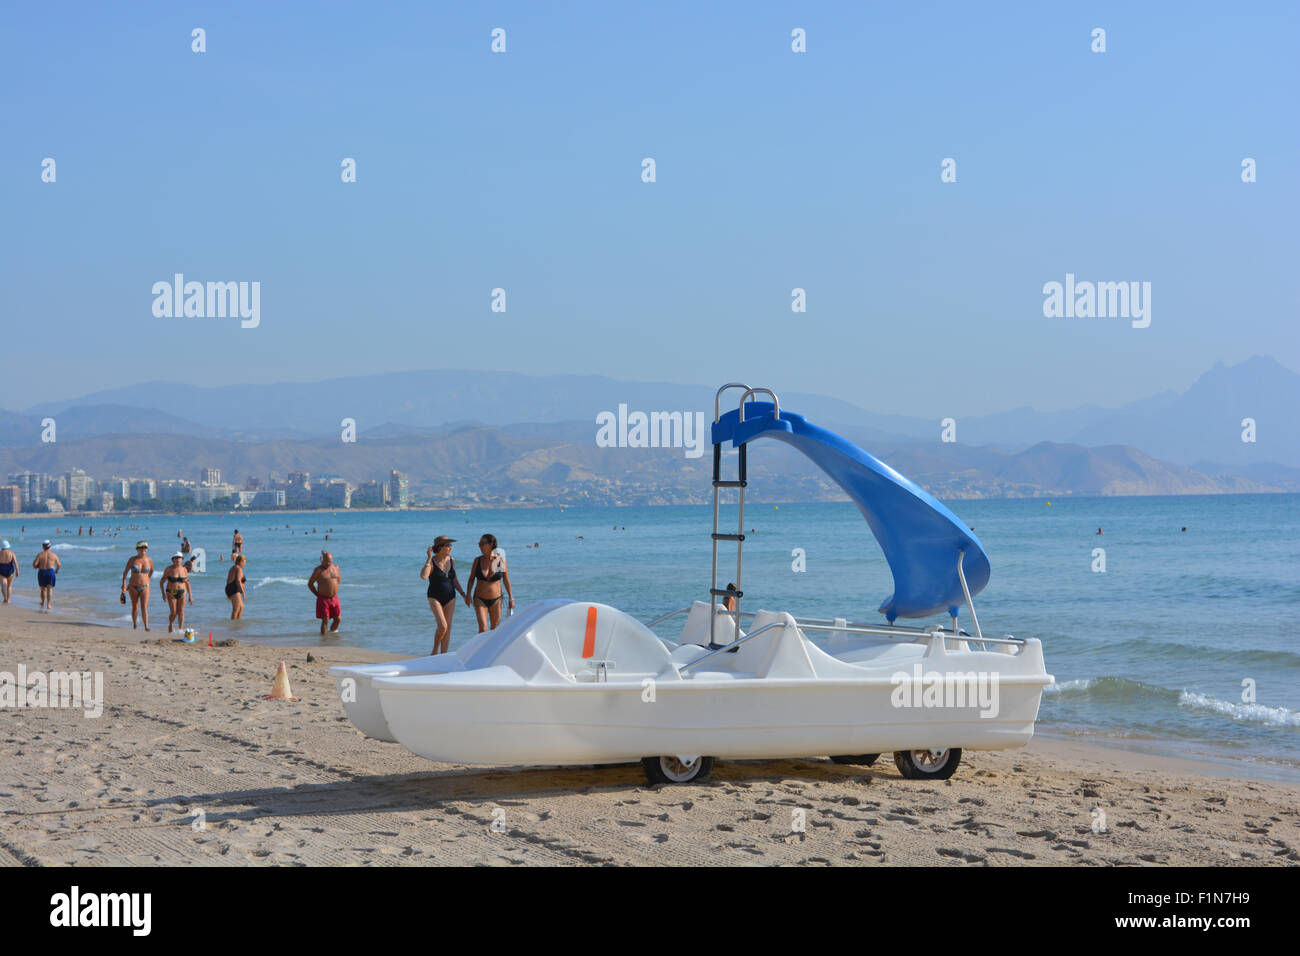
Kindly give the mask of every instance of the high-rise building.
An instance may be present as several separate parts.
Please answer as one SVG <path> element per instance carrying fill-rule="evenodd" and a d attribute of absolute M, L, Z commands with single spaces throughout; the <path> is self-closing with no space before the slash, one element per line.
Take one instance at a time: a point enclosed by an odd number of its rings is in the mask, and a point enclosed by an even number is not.
<path fill-rule="evenodd" d="M 235 489 L 229 484 L 219 483 L 203 483 L 193 490 L 196 504 L 206 506 L 218 499 L 234 497 Z"/>
<path fill-rule="evenodd" d="M 132 502 L 147 502 L 158 498 L 156 482 L 152 479 L 138 479 L 132 478 L 130 482 L 130 490 L 129 497 Z"/>
<path fill-rule="evenodd" d="M 390 500 L 390 490 L 388 482 L 371 480 L 357 487 L 352 495 L 352 507 L 379 507 L 386 506 Z"/>
<path fill-rule="evenodd" d="M 21 512 L 23 503 L 23 496 L 21 487 L 16 484 L 0 486 L 0 513 L 9 514 L 16 514 Z"/>
<path fill-rule="evenodd" d="M 310 481 L 310 474 L 306 472 L 295 471 L 289 472 L 285 489 L 287 505 L 293 507 L 305 507 L 311 503 L 312 493 Z"/>
<path fill-rule="evenodd" d="M 271 508 L 284 507 L 286 504 L 286 493 L 284 490 L 274 489 L 272 490 L 265 490 L 257 492 L 253 502 L 253 507 L 260 508 Z"/>
<path fill-rule="evenodd" d="M 217 485 L 221 484 L 221 474 L 220 469 L 212 467 L 200 468 L 200 484 L 207 485 Z"/>
<path fill-rule="evenodd" d="M 119 498 L 125 500 L 129 500 L 131 483 L 127 478 L 114 477 L 102 485 L 102 490 L 106 492 L 110 492 L 115 499 Z"/>
<path fill-rule="evenodd" d="M 407 475 L 397 470 L 391 470 L 389 479 L 390 503 L 399 508 L 407 508 L 409 504 L 409 480 Z"/>
<path fill-rule="evenodd" d="M 157 483 L 157 497 L 159 501 L 169 503 L 181 501 L 187 498 L 193 501 L 195 497 L 196 489 L 195 483 L 183 480 L 169 479 Z"/>
<path fill-rule="evenodd" d="M 73 510 L 81 508 L 89 501 L 94 491 L 94 482 L 82 469 L 73 469 L 67 476 L 67 492 L 68 508 Z"/>
<path fill-rule="evenodd" d="M 327 507 L 346 508 L 351 507 L 351 499 L 352 489 L 346 481 L 340 478 L 336 478 L 327 482 L 322 486 L 318 484 L 319 499 L 317 503 Z"/>
<path fill-rule="evenodd" d="M 8 475 L 9 482 L 18 486 L 21 490 L 23 504 L 41 505 L 47 497 L 47 476 L 28 471 Z"/>
<path fill-rule="evenodd" d="M 115 502 L 114 492 L 110 491 L 102 491 L 99 496 L 100 500 L 100 510 L 104 512 L 110 512 L 114 510 Z"/>

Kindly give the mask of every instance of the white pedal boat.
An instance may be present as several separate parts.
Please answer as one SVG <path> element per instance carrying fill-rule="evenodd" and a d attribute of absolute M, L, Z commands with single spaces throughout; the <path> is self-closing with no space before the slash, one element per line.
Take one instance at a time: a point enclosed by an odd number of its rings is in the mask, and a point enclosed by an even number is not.
<path fill-rule="evenodd" d="M 889 750 L 901 772 L 909 778 L 948 778 L 965 751 L 1022 747 L 1032 736 L 1043 687 L 1050 684 L 1039 640 L 983 637 L 974 614 L 966 572 L 982 587 L 990 574 L 983 549 L 954 515 L 920 488 L 854 446 L 766 403 L 749 402 L 749 389 L 737 412 L 715 417 L 714 584 L 710 600 L 670 613 L 688 615 L 676 642 L 660 638 L 648 626 L 606 604 L 557 599 L 532 603 L 453 653 L 388 664 L 331 667 L 348 717 L 366 736 L 395 742 L 429 760 L 489 764 L 599 764 L 641 761 L 651 783 L 700 781 L 710 774 L 715 760 L 829 756 L 838 762 L 868 764 Z M 844 620 L 797 620 L 787 612 L 726 612 L 716 598 L 740 600 L 743 590 L 716 587 L 716 549 L 719 541 L 743 542 L 743 536 L 717 533 L 717 489 L 744 488 L 744 452 L 736 482 L 720 480 L 720 444 L 730 438 L 740 446 L 775 429 L 814 439 L 830 451 L 800 447 L 848 490 L 868 518 L 895 575 L 895 592 L 882 606 L 886 624 L 852 624 Z M 947 610 L 952 626 L 902 627 L 893 618 L 931 615 Z M 957 628 L 957 600 L 970 605 L 975 634 Z M 809 633 L 830 636 L 816 643 Z"/>

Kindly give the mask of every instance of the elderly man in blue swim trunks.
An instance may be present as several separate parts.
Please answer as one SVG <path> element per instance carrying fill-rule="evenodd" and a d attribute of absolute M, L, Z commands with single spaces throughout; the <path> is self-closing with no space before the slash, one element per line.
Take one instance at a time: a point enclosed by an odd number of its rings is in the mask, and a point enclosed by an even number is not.
<path fill-rule="evenodd" d="M 42 610 L 49 610 L 52 606 L 52 593 L 55 586 L 57 572 L 61 569 L 61 563 L 59 557 L 51 548 L 51 543 L 48 539 L 42 542 L 42 550 L 33 561 L 33 566 L 37 571 L 37 576 L 40 593 L 40 606 Z"/>

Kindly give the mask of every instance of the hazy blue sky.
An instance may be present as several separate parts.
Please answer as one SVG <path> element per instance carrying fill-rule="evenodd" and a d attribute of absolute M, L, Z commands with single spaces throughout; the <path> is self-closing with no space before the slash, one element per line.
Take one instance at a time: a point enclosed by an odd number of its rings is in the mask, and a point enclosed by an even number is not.
<path fill-rule="evenodd" d="M 206 384 L 300 380 L 436 367 L 603 373 L 617 378 L 712 383 L 733 379 L 835 395 L 875 411 L 937 415 L 953 407 L 943 388 L 964 389 L 966 415 L 1026 404 L 1045 409 L 1117 403 L 1188 383 L 1214 362 L 1267 353 L 1298 369 L 1299 20 L 1292 4 L 464 4 L 259 4 L 6 4 L 0 16 L 0 204 L 1 407 L 166 378 Z M 154 318 L 152 284 L 179 272 L 194 280 L 261 282 L 261 327 L 241 330 L 237 320 Z M 1070 272 L 1082 279 L 1152 282 L 1152 321 L 1044 318 L 1042 286 Z M 791 313 L 791 288 L 807 289 L 807 314 Z M 340 182 L 342 158 L 356 158 L 358 183 Z M 492 288 L 507 289 L 508 312 L 489 311 Z M 1258 183 L 1241 182 L 1242 158 L 1258 161 Z M 507 53 L 490 52 L 492 28 L 506 29 Z M 957 160 L 957 183 L 939 181 L 944 157 Z M 191 53 L 192 28 L 206 29 L 207 53 Z M 657 183 L 641 182 L 642 158 L 657 160 Z M 807 30 L 807 53 L 790 51 L 794 27 Z M 1106 29 L 1107 53 L 1091 52 L 1093 27 Z M 57 160 L 57 183 L 41 182 L 43 158 Z"/>

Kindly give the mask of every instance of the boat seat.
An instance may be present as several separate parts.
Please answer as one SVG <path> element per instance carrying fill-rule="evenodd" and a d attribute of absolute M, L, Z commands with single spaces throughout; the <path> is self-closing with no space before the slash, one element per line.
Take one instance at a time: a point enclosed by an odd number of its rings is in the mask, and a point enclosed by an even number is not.
<path fill-rule="evenodd" d="M 573 602 L 550 612 L 529 632 L 530 642 L 564 679 L 582 681 L 594 679 L 593 663 L 607 661 L 611 677 L 630 674 L 660 674 L 669 664 L 669 651 L 663 642 L 643 624 L 621 611 L 607 605 L 584 602 Z M 520 673 L 527 677 L 537 669 L 521 660 Z"/>
<path fill-rule="evenodd" d="M 720 658 L 733 657 L 729 669 L 733 668 L 738 672 L 751 672 L 758 677 L 780 679 L 805 679 L 817 676 L 806 649 L 803 635 L 792 616 L 784 612 L 759 611 L 752 622 L 750 634 L 770 625 L 780 625 L 745 641 L 735 654 L 718 655 Z"/>
<path fill-rule="evenodd" d="M 693 603 L 677 642 L 680 645 L 693 645 L 708 646 L 710 642 L 710 628 L 709 619 L 711 603 L 697 600 Z M 718 618 L 715 630 L 718 644 L 728 644 L 733 641 L 735 633 L 734 619 L 719 606 L 717 612 Z M 746 632 L 742 626 L 741 637 Z"/>

